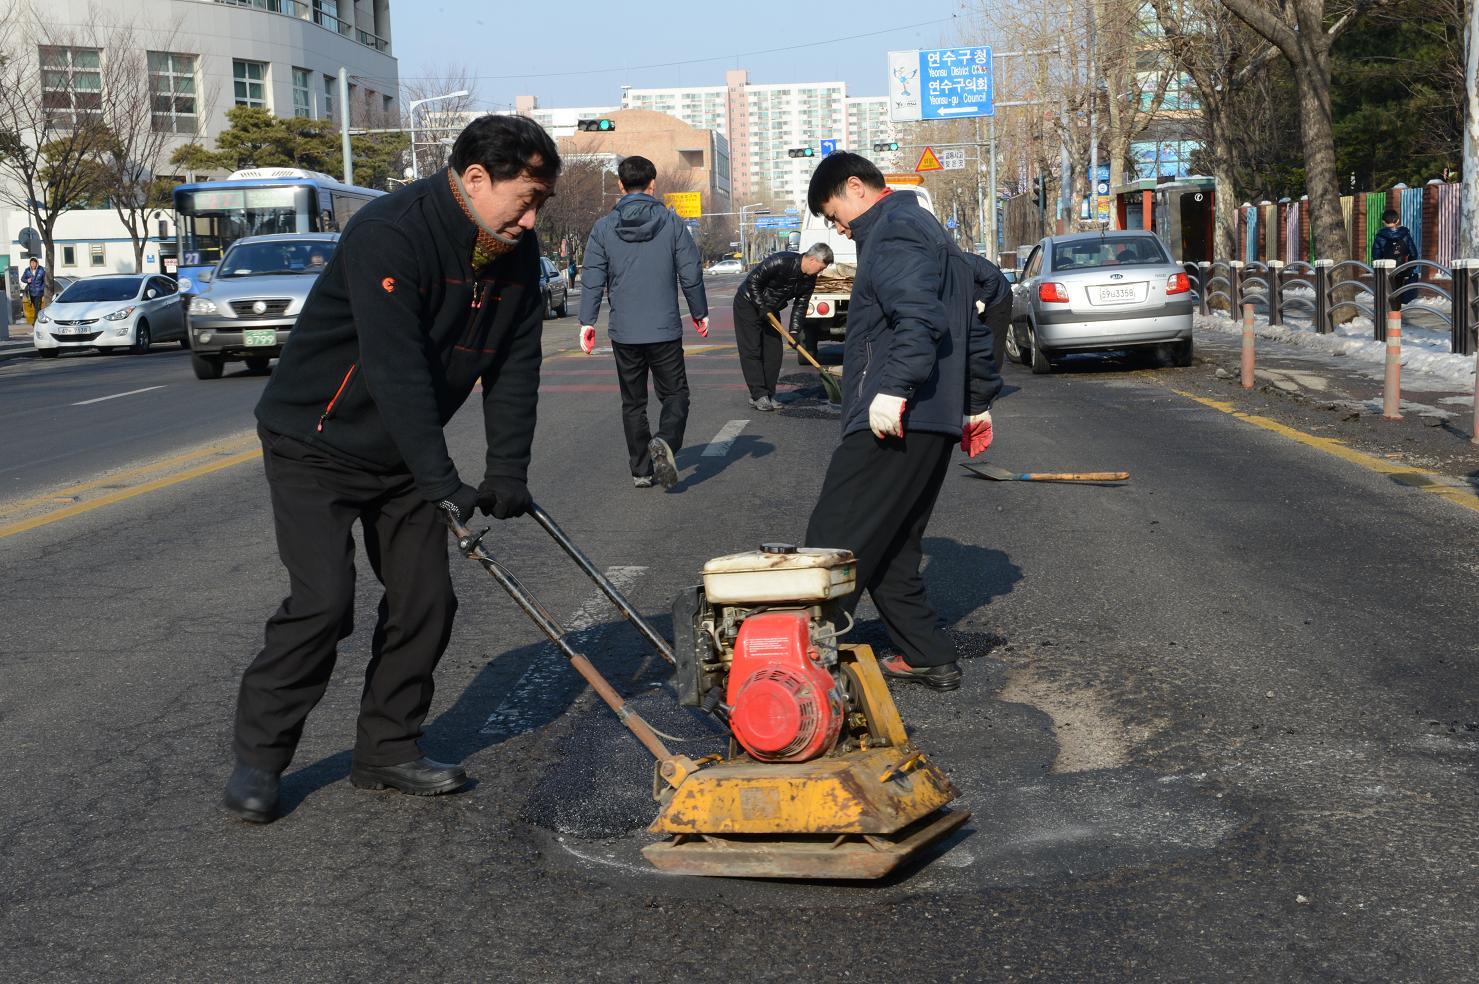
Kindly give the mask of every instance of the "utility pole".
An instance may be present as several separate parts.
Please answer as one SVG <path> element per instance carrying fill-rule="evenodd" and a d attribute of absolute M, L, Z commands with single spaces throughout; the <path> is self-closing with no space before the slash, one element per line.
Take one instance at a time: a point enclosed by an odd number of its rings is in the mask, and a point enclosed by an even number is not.
<path fill-rule="evenodd" d="M 349 92 L 348 73 L 347 68 L 341 67 L 339 74 L 339 95 L 341 119 L 341 140 L 343 163 L 343 182 L 347 185 L 353 185 L 353 168 L 351 148 Z"/>
<path fill-rule="evenodd" d="M 1479 0 L 1469 0 L 1466 33 L 1465 76 L 1466 80 L 1463 155 L 1461 174 L 1462 193 L 1461 201 L 1460 256 L 1467 258 L 1479 258 Z"/>

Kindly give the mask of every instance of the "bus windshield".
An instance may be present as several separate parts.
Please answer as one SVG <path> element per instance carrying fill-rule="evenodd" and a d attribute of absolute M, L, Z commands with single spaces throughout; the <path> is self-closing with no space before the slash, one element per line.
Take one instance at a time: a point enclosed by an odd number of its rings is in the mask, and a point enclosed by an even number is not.
<path fill-rule="evenodd" d="M 182 267 L 211 266 L 218 262 L 227 248 L 238 239 L 248 236 L 319 231 L 314 188 L 308 185 L 236 188 L 226 187 L 176 192 L 175 200 L 180 238 L 180 259 Z"/>

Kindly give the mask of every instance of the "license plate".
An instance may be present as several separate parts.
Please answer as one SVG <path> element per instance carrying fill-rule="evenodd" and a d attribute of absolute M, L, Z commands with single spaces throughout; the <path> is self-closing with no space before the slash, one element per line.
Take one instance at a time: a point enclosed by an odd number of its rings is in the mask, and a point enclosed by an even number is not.
<path fill-rule="evenodd" d="M 1101 287 L 1098 291 L 1098 299 L 1100 303 L 1105 303 L 1136 300 L 1138 291 L 1134 286 L 1117 286 L 1115 287 Z"/>
<path fill-rule="evenodd" d="M 277 334 L 275 329 L 251 329 L 243 332 L 243 342 L 246 347 L 267 346 L 273 346 L 277 344 Z"/>

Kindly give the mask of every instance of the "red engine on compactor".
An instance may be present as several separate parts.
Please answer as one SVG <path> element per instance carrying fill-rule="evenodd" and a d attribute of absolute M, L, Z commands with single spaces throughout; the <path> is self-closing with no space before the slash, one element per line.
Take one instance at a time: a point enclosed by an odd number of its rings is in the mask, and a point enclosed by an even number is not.
<path fill-rule="evenodd" d="M 756 759 L 775 762 L 801 762 L 823 755 L 836 744 L 845 716 L 845 692 L 830 668 L 821 666 L 822 652 L 811 643 L 811 617 L 805 610 L 756 614 L 742 620 L 734 644 L 726 695 L 732 732 L 736 740 Z"/>

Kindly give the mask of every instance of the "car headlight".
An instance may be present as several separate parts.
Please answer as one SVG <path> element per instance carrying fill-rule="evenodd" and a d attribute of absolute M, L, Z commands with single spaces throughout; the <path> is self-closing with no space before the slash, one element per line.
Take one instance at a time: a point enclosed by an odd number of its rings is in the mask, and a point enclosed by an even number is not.
<path fill-rule="evenodd" d="M 196 315 L 212 315 L 217 313 L 218 309 L 216 304 L 208 298 L 198 296 L 191 299 L 188 313 Z"/>
<path fill-rule="evenodd" d="M 49 312 L 44 311 L 37 317 L 37 322 L 41 324 L 47 324 L 51 322 L 51 318 Z"/>
<path fill-rule="evenodd" d="M 133 305 L 128 307 L 115 311 L 104 316 L 105 320 L 112 321 L 121 321 L 129 317 L 136 310 Z"/>

